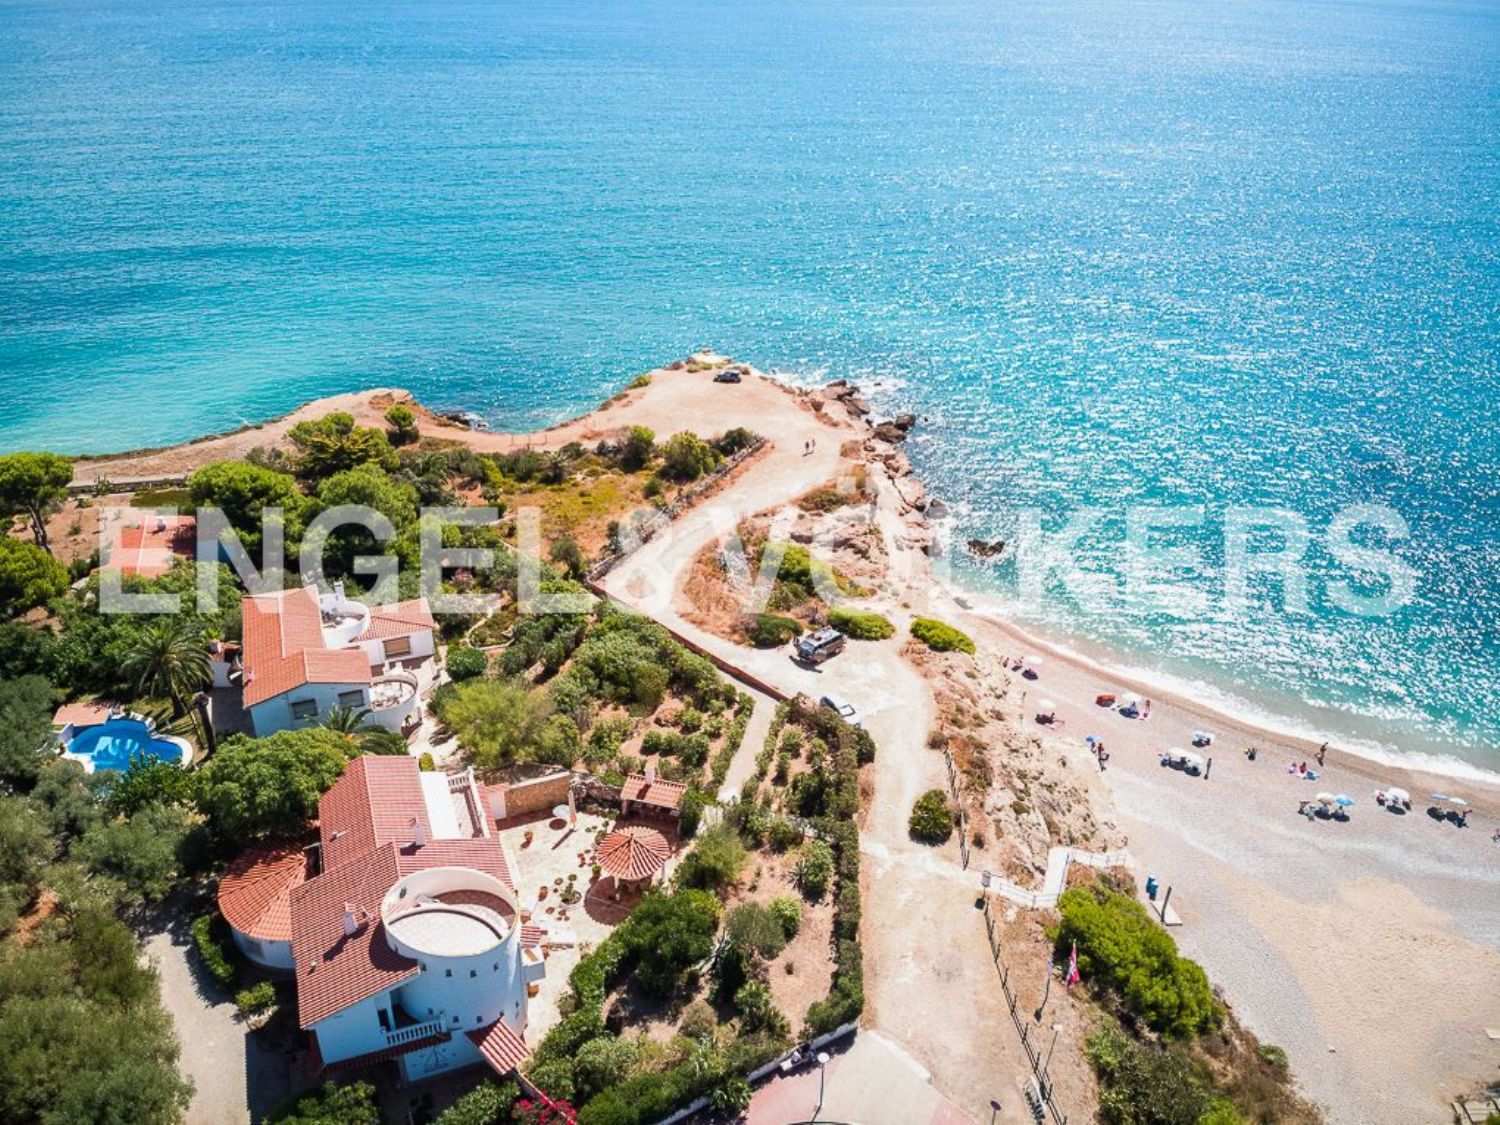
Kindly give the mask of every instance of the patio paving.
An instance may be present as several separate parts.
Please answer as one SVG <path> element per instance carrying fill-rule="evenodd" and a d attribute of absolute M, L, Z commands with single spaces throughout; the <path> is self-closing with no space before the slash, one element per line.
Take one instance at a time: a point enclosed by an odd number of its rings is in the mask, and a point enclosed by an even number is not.
<path fill-rule="evenodd" d="M 747 1113 L 748 1125 L 786 1125 L 791 1122 L 902 1122 L 908 1125 L 972 1125 L 972 1120 L 931 1085 L 929 1073 L 904 1051 L 877 1032 L 860 1029 L 851 1040 L 832 1045 L 823 1080 L 823 1103 L 819 1108 L 820 1068 L 810 1066 L 789 1077 L 776 1077 L 757 1090 Z"/>

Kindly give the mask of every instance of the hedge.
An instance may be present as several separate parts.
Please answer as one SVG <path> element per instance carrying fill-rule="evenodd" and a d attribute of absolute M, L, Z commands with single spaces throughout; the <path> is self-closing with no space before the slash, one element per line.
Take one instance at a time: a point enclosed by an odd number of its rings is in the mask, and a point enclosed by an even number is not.
<path fill-rule="evenodd" d="M 276 994 L 274 986 L 270 981 L 261 981 L 237 992 L 235 999 L 236 1006 L 242 1015 L 252 1015 L 262 1012 L 272 1007 L 276 1001 Z"/>
<path fill-rule="evenodd" d="M 225 943 L 217 934 L 219 919 L 218 914 L 204 914 L 194 919 L 190 926 L 191 935 L 198 953 L 210 975 L 226 988 L 232 987 L 238 976 L 238 970 L 232 954 Z"/>
<path fill-rule="evenodd" d="M 974 642 L 968 635 L 953 627 L 935 619 L 918 617 L 914 619 L 910 626 L 911 635 L 921 641 L 934 651 L 943 652 L 957 651 L 972 654 L 976 651 Z"/>
<path fill-rule="evenodd" d="M 845 609 L 831 609 L 828 615 L 828 624 L 841 633 L 851 638 L 859 640 L 882 640 L 891 637 L 895 631 L 895 626 L 886 618 L 878 613 L 857 611 Z"/>

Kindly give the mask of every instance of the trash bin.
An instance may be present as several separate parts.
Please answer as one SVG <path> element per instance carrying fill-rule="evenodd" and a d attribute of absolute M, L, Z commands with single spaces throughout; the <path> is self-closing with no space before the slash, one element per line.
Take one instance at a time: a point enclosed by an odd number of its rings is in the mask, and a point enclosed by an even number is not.
<path fill-rule="evenodd" d="M 1145 888 L 1148 898 L 1154 902 L 1159 886 L 1158 880 L 1153 876 L 1148 876 L 1145 884 Z"/>

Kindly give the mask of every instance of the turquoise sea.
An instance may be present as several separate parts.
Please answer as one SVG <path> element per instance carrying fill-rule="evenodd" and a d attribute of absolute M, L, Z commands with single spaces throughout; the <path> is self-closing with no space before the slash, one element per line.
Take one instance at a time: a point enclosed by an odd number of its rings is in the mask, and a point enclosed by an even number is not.
<path fill-rule="evenodd" d="M 98 451 L 161 444 L 278 413 L 317 395 L 378 384 L 401 384 L 436 406 L 474 410 L 506 428 L 550 422 L 590 406 L 633 373 L 706 344 L 797 377 L 881 381 L 880 405 L 924 416 L 912 453 L 967 535 L 1013 537 L 1017 509 L 1040 505 L 1055 521 L 1087 505 L 1202 504 L 1208 569 L 1225 508 L 1266 504 L 1304 514 L 1317 534 L 1346 503 L 1386 503 L 1411 527 L 1400 552 L 1420 571 L 1415 603 L 1386 619 L 1347 616 L 1324 596 L 1333 563 L 1314 545 L 1308 615 L 1216 610 L 1189 622 L 1148 606 L 1093 608 L 1056 596 L 1024 616 L 1069 641 L 1317 730 L 1500 768 L 1500 6 L 1395 0 L 986 0 L 687 3 L 676 0 L 344 4 L 250 0 L 0 0 L 0 447 Z M 1013 563 L 960 573 L 1007 602 L 1017 588 Z"/>

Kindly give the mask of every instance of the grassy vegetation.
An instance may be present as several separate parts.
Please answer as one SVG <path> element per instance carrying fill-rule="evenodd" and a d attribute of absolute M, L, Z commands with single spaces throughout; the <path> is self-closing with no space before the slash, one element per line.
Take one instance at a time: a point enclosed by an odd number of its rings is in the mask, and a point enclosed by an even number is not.
<path fill-rule="evenodd" d="M 951 652 L 956 651 L 972 654 L 976 651 L 974 642 L 969 636 L 957 629 L 936 619 L 919 617 L 914 619 L 910 626 L 911 635 L 934 651 L 941 652 Z"/>
<path fill-rule="evenodd" d="M 1087 1056 L 1100 1081 L 1100 1119 L 1113 1125 L 1160 1122 L 1169 1125 L 1233 1125 L 1244 1120 L 1279 1125 L 1320 1121 L 1319 1111 L 1295 1095 L 1280 1047 L 1258 1043 L 1217 1000 L 1201 967 L 1178 954 L 1173 939 L 1132 896 L 1097 884 L 1070 888 L 1059 900 L 1060 923 L 1054 931 L 1059 957 L 1065 957 L 1076 942 L 1082 979 L 1100 1004 L 1099 1020 L 1087 1043 Z"/>
<path fill-rule="evenodd" d="M 161 508 L 189 508 L 192 503 L 191 496 L 187 488 L 162 488 L 142 490 L 133 494 L 130 501 L 131 507 L 152 509 Z"/>
<path fill-rule="evenodd" d="M 863 612 L 842 608 L 836 608 L 829 611 L 828 622 L 830 626 L 849 637 L 858 640 L 882 640 L 894 635 L 895 627 L 887 618 L 875 612 Z"/>

